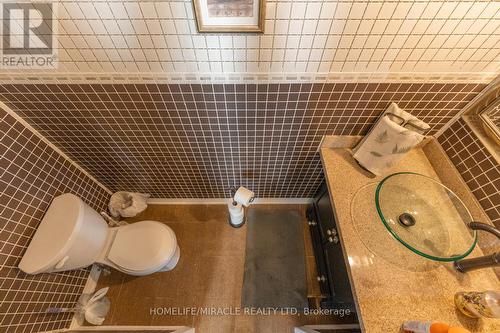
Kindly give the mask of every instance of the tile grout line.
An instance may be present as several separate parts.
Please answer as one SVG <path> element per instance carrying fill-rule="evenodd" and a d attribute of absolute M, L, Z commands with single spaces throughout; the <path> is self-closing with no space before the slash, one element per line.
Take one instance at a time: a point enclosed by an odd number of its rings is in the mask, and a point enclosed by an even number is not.
<path fill-rule="evenodd" d="M 440 136 L 465 114 L 476 106 L 478 102 L 482 101 L 483 98 L 500 86 L 500 75 L 499 75 L 494 79 L 482 90 L 469 102 L 467 104 L 463 109 L 454 116 L 435 133 L 433 137 L 437 138 Z"/>
<path fill-rule="evenodd" d="M 28 123 L 22 118 L 18 115 L 9 107 L 4 103 L 0 101 L 0 108 L 7 112 L 10 115 L 16 119 L 20 123 L 29 130 L 46 144 L 57 153 L 69 162 L 80 171 L 103 189 L 109 194 L 114 193 L 98 180 L 90 174 L 78 164 L 74 161 L 66 154 L 57 147 Z"/>

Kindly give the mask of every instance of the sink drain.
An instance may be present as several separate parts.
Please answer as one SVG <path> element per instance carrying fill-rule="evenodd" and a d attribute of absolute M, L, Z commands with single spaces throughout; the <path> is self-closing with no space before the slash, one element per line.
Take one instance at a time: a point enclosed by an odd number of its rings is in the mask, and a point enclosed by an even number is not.
<path fill-rule="evenodd" d="M 411 214 L 407 213 L 404 213 L 400 215 L 398 219 L 399 219 L 400 224 L 406 227 L 412 226 L 416 224 L 415 218 Z"/>

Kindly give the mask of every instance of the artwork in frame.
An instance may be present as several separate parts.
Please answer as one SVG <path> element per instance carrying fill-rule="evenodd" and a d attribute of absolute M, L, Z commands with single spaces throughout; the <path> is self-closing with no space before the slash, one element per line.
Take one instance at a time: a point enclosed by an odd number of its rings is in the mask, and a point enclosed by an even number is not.
<path fill-rule="evenodd" d="M 264 32 L 265 8 L 265 0 L 193 0 L 198 29 L 199 32 Z"/>

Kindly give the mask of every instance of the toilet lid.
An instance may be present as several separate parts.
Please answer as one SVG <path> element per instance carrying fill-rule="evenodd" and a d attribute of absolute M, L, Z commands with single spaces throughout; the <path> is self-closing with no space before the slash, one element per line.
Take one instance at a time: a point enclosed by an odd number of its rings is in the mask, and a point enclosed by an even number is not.
<path fill-rule="evenodd" d="M 108 259 L 117 265 L 127 270 L 136 271 L 140 271 L 163 267 L 171 258 L 175 252 L 177 245 L 175 234 L 167 225 L 154 221 L 142 221 L 121 227 L 119 227 L 109 253 L 108 254 Z"/>

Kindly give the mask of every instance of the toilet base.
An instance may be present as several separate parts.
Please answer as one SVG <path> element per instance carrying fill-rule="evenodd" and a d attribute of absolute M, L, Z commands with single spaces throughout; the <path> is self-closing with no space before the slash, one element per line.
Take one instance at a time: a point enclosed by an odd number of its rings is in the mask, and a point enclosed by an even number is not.
<path fill-rule="evenodd" d="M 172 270 L 177 264 L 180 258 L 180 250 L 179 246 L 177 246 L 174 254 L 171 260 L 162 268 L 159 271 L 163 272 Z"/>

